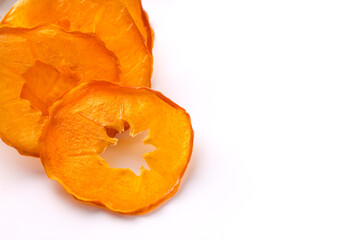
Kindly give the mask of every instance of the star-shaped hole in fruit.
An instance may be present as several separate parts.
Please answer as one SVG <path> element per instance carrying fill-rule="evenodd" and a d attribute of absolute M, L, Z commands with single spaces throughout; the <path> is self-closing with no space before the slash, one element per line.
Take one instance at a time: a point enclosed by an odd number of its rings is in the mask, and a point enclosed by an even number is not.
<path fill-rule="evenodd" d="M 153 145 L 149 144 L 145 144 L 143 141 L 146 137 L 148 135 L 148 131 L 142 132 L 132 137 L 129 129 L 125 131 L 120 133 L 115 130 L 110 128 L 111 129 L 107 129 L 107 132 L 110 137 L 117 139 L 117 143 L 108 147 L 100 156 L 108 163 L 111 168 L 128 168 L 134 172 L 138 177 L 141 173 L 141 168 L 143 167 L 148 170 L 150 170 L 148 165 L 143 157 L 142 158 L 143 154 L 151 152 L 156 149 Z"/>

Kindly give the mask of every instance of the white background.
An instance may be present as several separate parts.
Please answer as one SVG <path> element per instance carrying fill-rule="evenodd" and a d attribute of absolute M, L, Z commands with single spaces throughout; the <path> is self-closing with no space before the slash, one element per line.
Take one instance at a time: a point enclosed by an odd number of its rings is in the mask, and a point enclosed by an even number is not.
<path fill-rule="evenodd" d="M 111 213 L 103 209 L 76 201 L 64 191 L 59 184 L 48 179 L 39 160 L 19 156 L 16 151 L 1 142 L 0 151 L 0 239 L 287 239 L 360 239 L 360 1 L 340 0 L 273 0 L 254 0 L 250 1 L 230 0 L 143 0 L 144 7 L 148 11 L 156 36 L 154 52 L 155 58 L 153 88 L 160 91 L 186 109 L 191 115 L 196 135 L 193 156 L 179 191 L 174 198 L 150 214 L 130 217 Z M 1 15 L 12 5 L 0 0 Z"/>

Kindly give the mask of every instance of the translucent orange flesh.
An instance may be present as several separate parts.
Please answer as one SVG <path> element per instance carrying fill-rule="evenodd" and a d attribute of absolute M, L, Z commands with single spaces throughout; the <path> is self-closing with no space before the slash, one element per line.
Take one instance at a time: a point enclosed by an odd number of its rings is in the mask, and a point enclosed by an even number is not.
<path fill-rule="evenodd" d="M 29 68 L 26 73 L 22 74 L 23 78 L 25 79 L 25 83 L 23 86 L 20 97 L 29 100 L 33 107 L 40 110 L 44 116 L 48 116 L 48 110 L 54 102 L 60 98 L 63 94 L 79 84 L 81 80 L 81 76 L 77 73 L 71 70 L 68 66 L 64 66 L 59 72 L 55 67 L 36 61 L 34 66 Z"/>
<path fill-rule="evenodd" d="M 146 11 L 143 11 L 142 13 L 142 17 L 146 28 L 147 36 L 147 45 L 150 52 L 152 52 L 152 51 L 154 44 L 154 32 L 150 25 L 149 18 L 149 17 Z"/>
<path fill-rule="evenodd" d="M 50 120 L 42 137 L 41 158 L 48 176 L 62 184 L 66 190 L 78 199 L 95 203 L 106 207 L 114 211 L 129 214 L 141 214 L 149 211 L 163 202 L 176 192 L 191 155 L 193 140 L 193 133 L 189 115 L 181 108 L 159 93 L 145 88 L 133 88 L 123 87 L 107 82 L 91 82 L 79 86 L 72 90 L 53 106 L 50 112 Z M 152 144 L 157 150 L 143 155 L 151 171 L 142 167 L 140 176 L 135 175 L 130 169 L 118 169 L 110 168 L 105 160 L 98 156 L 111 144 L 115 144 L 117 140 L 109 136 L 106 130 L 110 128 L 122 132 L 125 122 L 129 124 L 131 136 L 149 129 L 148 136 L 144 139 L 144 144 Z"/>
<path fill-rule="evenodd" d="M 153 41 L 154 35 L 153 37 L 153 32 L 150 26 L 149 21 L 147 14 L 143 9 L 142 7 L 141 0 L 120 0 L 126 7 L 128 10 L 133 19 L 136 24 L 136 25 L 143 37 L 147 47 L 150 52 L 152 52 L 153 45 Z"/>
<path fill-rule="evenodd" d="M 151 52 L 147 48 L 146 43 L 138 28 L 146 34 L 151 31 L 150 26 L 141 22 L 139 15 L 142 14 L 141 4 L 138 0 L 134 1 L 122 0 L 129 8 L 129 12 L 121 0 L 19 0 L 3 19 L 2 24 L 25 27 L 32 27 L 42 23 L 48 23 L 55 24 L 66 30 L 93 33 L 103 41 L 108 49 L 114 52 L 119 59 L 121 66 L 121 71 L 120 80 L 124 85 L 131 86 L 141 86 L 150 87 L 153 61 Z M 145 40 L 151 42 L 152 48 L 152 39 L 147 35 Z"/>
<path fill-rule="evenodd" d="M 117 57 L 105 47 L 103 43 L 92 35 L 80 33 L 68 33 L 54 26 L 46 25 L 28 29 L 5 26 L 0 27 L 0 137 L 8 144 L 15 147 L 22 154 L 34 156 L 39 156 L 39 139 L 48 114 L 48 108 L 67 91 L 81 82 L 97 79 L 118 82 L 119 66 Z"/>

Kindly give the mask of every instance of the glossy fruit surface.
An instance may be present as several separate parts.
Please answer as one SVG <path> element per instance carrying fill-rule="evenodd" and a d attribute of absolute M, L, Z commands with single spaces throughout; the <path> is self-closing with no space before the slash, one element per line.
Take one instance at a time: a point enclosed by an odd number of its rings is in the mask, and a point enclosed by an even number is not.
<path fill-rule="evenodd" d="M 99 81 L 83 84 L 73 89 L 52 107 L 50 113 L 50 118 L 42 139 L 41 158 L 48 176 L 62 184 L 66 190 L 80 200 L 92 202 L 106 207 L 117 212 L 129 214 L 141 214 L 149 211 L 176 193 L 191 156 L 193 141 L 193 132 L 189 115 L 180 107 L 165 97 L 161 93 L 145 88 L 132 88 L 124 87 L 108 82 Z M 144 140 L 144 144 L 150 144 L 156 147 L 155 151 L 143 154 L 150 170 L 142 168 L 139 177 L 129 169 L 119 168 L 110 168 L 105 160 L 98 156 L 111 144 L 116 144 L 117 139 L 112 138 L 107 130 L 112 128 L 122 133 L 125 124 L 129 124 L 131 136 L 149 129 L 148 135 Z"/>
<path fill-rule="evenodd" d="M 144 10 L 142 6 L 141 0 L 119 0 L 125 5 L 137 26 L 142 35 L 143 36 L 149 51 L 152 52 L 154 38 L 154 34 L 149 22 L 149 19 L 147 14 Z"/>
<path fill-rule="evenodd" d="M 148 49 L 145 41 L 131 15 L 125 5 L 119 0 L 19 0 L 12 8 L 3 19 L 1 23 L 21 27 L 32 27 L 44 23 L 57 25 L 68 31 L 78 31 L 86 33 L 93 33 L 104 42 L 107 48 L 115 53 L 119 60 L 121 67 L 120 81 L 125 85 L 130 86 L 141 86 L 150 87 L 153 61 L 152 54 Z M 128 4 L 131 8 L 134 16 L 138 15 L 141 7 L 140 3 L 136 5 Z M 146 32 L 147 27 L 140 24 L 140 18 L 136 17 L 139 26 L 143 26 L 141 29 Z"/>
<path fill-rule="evenodd" d="M 8 144 L 15 147 L 22 154 L 34 156 L 39 156 L 38 144 L 40 135 L 48 114 L 48 108 L 67 91 L 82 82 L 93 80 L 106 80 L 118 82 L 119 66 L 117 57 L 111 52 L 105 48 L 104 44 L 92 35 L 80 33 L 69 33 L 55 26 L 45 25 L 29 29 L 4 26 L 0 26 L 0 137 Z"/>

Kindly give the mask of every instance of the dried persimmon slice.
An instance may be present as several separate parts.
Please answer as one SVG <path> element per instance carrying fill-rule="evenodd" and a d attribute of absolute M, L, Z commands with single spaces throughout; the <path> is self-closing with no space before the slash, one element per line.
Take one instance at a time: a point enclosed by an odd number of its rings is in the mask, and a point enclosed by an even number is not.
<path fill-rule="evenodd" d="M 141 86 L 150 87 L 153 61 L 152 55 L 147 48 L 143 38 L 127 9 L 119 0 L 19 0 L 5 16 L 1 22 L 3 24 L 24 27 L 32 27 L 40 23 L 56 24 L 66 30 L 73 31 L 78 31 L 88 33 L 95 33 L 105 44 L 108 49 L 114 52 L 119 59 L 121 66 L 121 71 L 120 80 L 124 85 L 133 86 Z"/>
<path fill-rule="evenodd" d="M 48 114 L 48 108 L 66 92 L 82 82 L 96 79 L 118 82 L 119 66 L 117 57 L 105 47 L 103 43 L 93 36 L 77 32 L 69 33 L 57 27 L 45 25 L 29 29 L 6 26 L 0 26 L 0 136 L 7 144 L 16 148 L 22 155 L 39 156 L 38 141 Z"/>
<path fill-rule="evenodd" d="M 73 89 L 69 92 L 51 108 L 49 121 L 42 137 L 41 152 L 41 159 L 47 174 L 50 178 L 58 181 L 70 193 L 80 200 L 91 202 L 108 208 L 117 212 L 129 214 L 141 214 L 151 210 L 175 194 L 191 156 L 193 140 L 193 132 L 189 115 L 180 107 L 165 97 L 161 93 L 145 88 L 132 88 L 120 86 L 113 83 L 100 81 L 85 83 Z M 110 144 L 116 144 L 117 140 L 108 135 L 107 129 L 114 129 L 119 132 L 123 132 L 125 122 L 130 125 L 130 135 L 135 135 L 141 132 L 148 130 L 144 143 L 153 145 L 157 150 L 143 155 L 150 169 L 142 168 L 139 177 L 129 169 L 121 168 L 110 168 L 106 161 L 99 156 Z"/>
<path fill-rule="evenodd" d="M 150 52 L 152 53 L 152 51 L 154 44 L 154 32 L 151 26 L 149 21 L 149 17 L 146 11 L 143 10 L 142 12 L 142 16 L 145 27 L 147 34 L 146 33 L 147 39 L 147 46 Z"/>
<path fill-rule="evenodd" d="M 152 52 L 154 36 L 153 31 L 150 26 L 149 19 L 147 14 L 144 10 L 142 6 L 141 0 L 120 0 L 126 7 L 128 10 L 133 19 L 136 24 L 137 27 L 144 38 L 145 41 L 149 51 Z"/>

